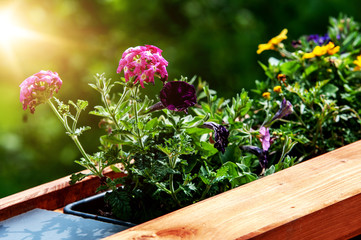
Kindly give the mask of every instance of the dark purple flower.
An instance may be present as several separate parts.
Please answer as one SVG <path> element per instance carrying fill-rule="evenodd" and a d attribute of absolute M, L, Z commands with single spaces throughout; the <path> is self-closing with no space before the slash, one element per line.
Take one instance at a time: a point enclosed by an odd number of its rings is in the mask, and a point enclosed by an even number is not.
<path fill-rule="evenodd" d="M 187 113 L 187 109 L 192 106 L 196 104 L 197 100 L 196 93 L 196 91 L 193 85 L 188 84 L 187 82 L 181 81 L 171 81 L 173 82 L 168 82 L 165 84 L 160 92 L 160 100 L 164 107 L 170 110 L 177 111 L 183 111 Z"/>
<path fill-rule="evenodd" d="M 274 120 L 280 119 L 292 113 L 293 111 L 293 107 L 291 103 L 287 100 L 284 97 L 283 99 L 280 108 L 276 113 L 272 119 L 271 122 L 276 121 Z"/>
<path fill-rule="evenodd" d="M 206 128 L 212 129 L 214 132 L 214 141 L 215 139 L 214 147 L 223 153 L 225 152 L 225 148 L 226 148 L 229 142 L 228 140 L 229 132 L 225 127 L 219 124 L 212 122 L 205 122 L 202 126 Z"/>
<path fill-rule="evenodd" d="M 294 48 L 298 48 L 302 46 L 302 44 L 300 40 L 293 40 L 291 43 Z"/>
<path fill-rule="evenodd" d="M 170 110 L 177 111 L 183 111 L 187 113 L 187 109 L 195 104 L 197 99 L 195 90 L 194 86 L 187 83 L 183 81 L 173 81 L 165 84 L 160 92 L 160 99 L 161 101 L 149 107 L 147 111 L 148 113 L 153 111 L 160 110 L 166 108 Z"/>
<path fill-rule="evenodd" d="M 240 146 L 240 150 L 241 149 L 250 153 L 256 155 L 259 161 L 259 163 L 262 169 L 265 169 L 267 167 L 268 161 L 267 154 L 268 156 L 268 151 L 266 151 L 260 148 L 253 146 Z"/>

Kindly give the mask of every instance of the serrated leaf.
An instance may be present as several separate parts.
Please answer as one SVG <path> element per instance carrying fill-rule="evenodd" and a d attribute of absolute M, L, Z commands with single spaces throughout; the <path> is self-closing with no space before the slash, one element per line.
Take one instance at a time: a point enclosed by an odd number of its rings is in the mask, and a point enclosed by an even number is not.
<path fill-rule="evenodd" d="M 87 126 L 82 126 L 84 127 L 77 128 L 74 132 L 75 135 L 79 136 L 84 132 L 91 129 L 91 127 Z"/>
<path fill-rule="evenodd" d="M 79 181 L 92 174 L 74 173 L 76 174 L 72 174 L 70 177 L 71 181 L 70 179 L 70 184 L 74 184 Z"/>
<path fill-rule="evenodd" d="M 82 100 L 77 100 L 77 106 L 80 110 L 84 110 L 88 105 L 88 101 Z"/>
<path fill-rule="evenodd" d="M 110 115 L 106 109 L 102 106 L 95 106 L 94 108 L 95 110 L 90 112 L 90 114 L 103 117 L 110 117 Z"/>
<path fill-rule="evenodd" d="M 200 178 L 204 184 L 209 185 L 210 184 L 210 180 L 204 176 L 202 175 L 199 176 Z"/>

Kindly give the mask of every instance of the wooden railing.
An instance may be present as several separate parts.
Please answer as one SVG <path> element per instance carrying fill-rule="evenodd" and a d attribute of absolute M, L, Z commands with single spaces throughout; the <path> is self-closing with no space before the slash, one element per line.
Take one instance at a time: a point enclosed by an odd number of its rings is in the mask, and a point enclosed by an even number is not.
<path fill-rule="evenodd" d="M 361 234 L 361 140 L 354 143 L 253 182 L 155 219 L 139 225 L 111 236 L 105 239 L 242 239 L 347 239 Z M 64 178 L 5 198 L 0 199 L 0 219 L 4 219 L 35 207 L 54 209 L 63 207 L 66 203 L 91 194 L 97 184 L 95 179 L 90 178 L 70 187 L 67 183 L 68 178 Z M 89 187 L 89 183 L 93 182 L 94 187 Z"/>
<path fill-rule="evenodd" d="M 100 179 L 96 177 L 87 177 L 83 180 L 72 185 L 69 184 L 70 176 L 68 176 L 35 187 L 0 199 L 0 221 L 4 220 L 6 219 L 36 208 L 51 210 L 61 208 L 70 203 L 93 195 L 100 184 Z M 112 178 L 122 176 L 123 174 L 107 170 L 104 174 Z M 85 170 L 83 173 L 87 173 Z"/>

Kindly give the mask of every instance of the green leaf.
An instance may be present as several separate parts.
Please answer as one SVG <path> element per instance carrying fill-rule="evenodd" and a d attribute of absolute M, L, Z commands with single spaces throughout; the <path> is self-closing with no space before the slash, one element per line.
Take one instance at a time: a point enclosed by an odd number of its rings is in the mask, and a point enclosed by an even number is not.
<path fill-rule="evenodd" d="M 221 154 L 221 159 L 222 163 L 231 162 L 235 161 L 240 154 L 241 150 L 235 145 L 229 145 L 226 149 L 225 153 L 223 154 Z"/>
<path fill-rule="evenodd" d="M 158 119 L 156 118 L 154 118 L 152 119 L 146 123 L 145 127 L 144 128 L 144 129 L 149 131 L 154 130 L 154 129 L 158 124 Z"/>
<path fill-rule="evenodd" d="M 70 179 L 70 184 L 74 184 L 79 181 L 80 181 L 86 177 L 91 175 L 93 174 L 74 173 L 76 174 L 72 174 L 70 178 L 71 180 Z"/>
<path fill-rule="evenodd" d="M 131 207 L 130 203 L 131 201 L 130 194 L 124 191 L 121 190 L 123 189 L 118 189 L 118 190 L 110 192 L 105 195 L 105 200 L 112 208 L 112 213 L 120 219 L 129 219 L 132 215 Z"/>
<path fill-rule="evenodd" d="M 326 96 L 336 98 L 336 94 L 339 89 L 339 88 L 332 84 L 326 84 L 322 89 Z"/>
<path fill-rule="evenodd" d="M 77 128 L 74 133 L 74 135 L 79 136 L 84 132 L 91 129 L 91 127 L 87 126 L 82 126 L 84 127 Z"/>
<path fill-rule="evenodd" d="M 189 158 L 191 159 L 187 160 L 187 165 L 182 165 L 184 166 L 183 168 L 185 173 L 191 173 L 191 172 L 197 164 L 197 162 L 198 162 L 196 158 Z"/>
<path fill-rule="evenodd" d="M 101 141 L 102 141 L 113 144 L 128 145 L 132 145 L 133 143 L 128 140 L 129 141 L 121 139 L 118 137 L 116 137 L 112 135 L 111 136 L 107 135 L 103 135 L 102 137 L 101 135 Z"/>
<path fill-rule="evenodd" d="M 95 110 L 90 112 L 90 114 L 103 117 L 110 117 L 110 115 L 106 109 L 102 106 L 95 106 L 94 108 Z"/>
<path fill-rule="evenodd" d="M 240 176 L 240 172 L 238 171 L 238 167 L 235 163 L 231 162 L 227 162 L 222 165 L 222 169 L 224 166 L 227 170 L 229 180 L 230 179 L 236 178 L 236 177 Z"/>
<path fill-rule="evenodd" d="M 354 32 L 352 33 L 346 37 L 347 38 L 343 41 L 342 45 L 345 46 L 349 45 L 350 44 L 355 40 L 353 39 L 357 37 L 359 33 L 358 32 Z"/>
<path fill-rule="evenodd" d="M 256 175 L 252 173 L 245 173 L 241 176 L 239 176 L 235 178 L 231 179 L 231 181 L 230 181 L 233 188 L 251 182 L 255 180 L 257 180 L 257 175 Z"/>
<path fill-rule="evenodd" d="M 213 144 L 212 144 L 208 142 L 201 142 L 202 152 L 203 152 L 202 156 L 207 157 L 211 156 L 217 153 L 219 151 L 215 148 L 214 148 Z"/>
<path fill-rule="evenodd" d="M 266 71 L 268 68 L 266 65 L 259 61 L 258 60 L 258 64 L 261 66 L 264 71 Z"/>
<path fill-rule="evenodd" d="M 210 114 L 211 113 L 211 109 L 209 105 L 206 103 L 202 102 L 201 104 L 202 108 L 206 113 Z"/>
<path fill-rule="evenodd" d="M 273 165 L 267 169 L 266 170 L 264 173 L 264 176 L 267 176 L 272 174 L 275 173 L 275 169 L 276 170 L 274 165 Z"/>
<path fill-rule="evenodd" d="M 280 71 L 285 74 L 288 75 L 294 75 L 294 74 L 301 66 L 299 61 L 297 60 L 293 60 L 295 61 L 290 61 L 283 63 L 280 67 Z"/>
<path fill-rule="evenodd" d="M 353 79 L 361 79 L 361 71 L 353 71 L 353 73 L 352 71 L 346 79 L 346 81 L 349 81 Z"/>
<path fill-rule="evenodd" d="M 80 110 L 84 110 L 88 105 L 88 101 L 82 100 L 77 100 L 77 106 Z"/>
<path fill-rule="evenodd" d="M 313 72 L 317 70 L 318 70 L 318 65 L 316 64 L 312 64 L 306 68 L 305 71 L 305 75 L 307 76 L 311 74 Z"/>
<path fill-rule="evenodd" d="M 114 165 L 111 165 L 110 167 L 114 172 L 119 173 L 123 172 L 123 171 Z"/>

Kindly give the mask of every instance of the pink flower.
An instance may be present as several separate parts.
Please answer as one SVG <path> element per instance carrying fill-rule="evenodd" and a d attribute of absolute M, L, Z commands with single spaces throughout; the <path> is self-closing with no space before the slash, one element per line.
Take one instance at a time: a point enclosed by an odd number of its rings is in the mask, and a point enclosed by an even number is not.
<path fill-rule="evenodd" d="M 117 69 L 117 73 L 124 71 L 125 80 L 128 81 L 132 78 L 135 85 L 138 81 L 144 89 L 144 82 L 153 83 L 154 85 L 154 76 L 159 77 L 163 81 L 167 81 L 168 75 L 166 68 L 168 66 L 168 62 L 161 56 L 162 50 L 154 46 L 150 45 L 146 45 L 144 46 L 140 46 L 128 48 L 122 55 L 122 57 L 119 62 L 119 65 Z"/>
<path fill-rule="evenodd" d="M 271 143 L 270 144 L 271 140 L 269 130 L 270 129 L 262 126 L 259 131 L 260 135 L 259 136 L 259 140 L 261 141 L 263 150 L 266 151 L 268 151 L 269 148 Z"/>
<path fill-rule="evenodd" d="M 26 110 L 28 106 L 31 113 L 34 113 L 36 106 L 40 104 L 45 102 L 52 97 L 54 92 L 58 92 L 62 84 L 62 81 L 56 72 L 47 71 L 41 70 L 41 71 L 29 77 L 23 81 L 20 85 L 20 101 L 23 105 L 23 109 Z"/>

